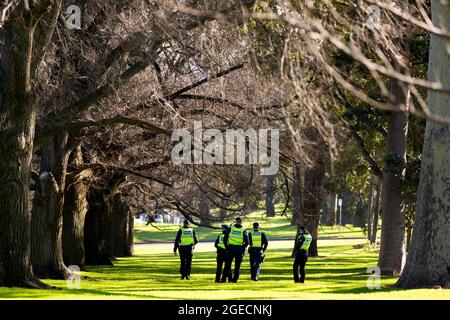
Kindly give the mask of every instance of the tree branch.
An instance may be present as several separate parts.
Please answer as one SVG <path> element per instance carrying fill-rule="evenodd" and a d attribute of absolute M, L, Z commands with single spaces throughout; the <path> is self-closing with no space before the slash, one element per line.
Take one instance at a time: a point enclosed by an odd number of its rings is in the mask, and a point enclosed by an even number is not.
<path fill-rule="evenodd" d="M 244 67 L 244 64 L 239 64 L 222 71 L 216 74 L 211 77 L 207 77 L 194 83 L 183 88 L 175 92 L 164 97 L 164 99 L 169 100 L 173 100 L 180 96 L 180 95 L 197 87 L 201 86 L 201 85 L 210 81 L 224 76 L 236 70 L 240 69 Z"/>
<path fill-rule="evenodd" d="M 368 162 L 372 172 L 378 177 L 379 177 L 381 180 L 383 175 L 382 171 L 378 165 L 376 161 L 370 153 L 366 148 L 364 142 L 364 141 L 361 136 L 357 133 L 356 129 L 352 127 L 350 127 L 350 129 L 351 135 L 357 144 L 367 162 Z"/>
<path fill-rule="evenodd" d="M 160 134 L 163 134 L 169 137 L 172 133 L 171 131 L 160 127 L 157 125 L 149 121 L 132 118 L 121 116 L 116 116 L 116 117 L 104 119 L 96 120 L 90 120 L 73 122 L 64 124 L 54 127 L 49 131 L 44 134 L 38 134 L 34 142 L 35 150 L 39 150 L 42 146 L 46 144 L 54 137 L 62 132 L 77 129 L 79 129 L 96 126 L 101 126 L 123 124 L 139 127 L 145 130 Z"/>
<path fill-rule="evenodd" d="M 104 164 L 98 163 L 93 163 L 89 164 L 86 164 L 78 167 L 73 170 L 69 175 L 80 175 L 83 171 L 88 170 L 107 170 L 124 173 L 130 174 L 139 177 L 150 180 L 169 187 L 172 187 L 172 184 L 161 179 L 157 177 L 151 176 L 141 173 L 137 171 L 133 168 L 129 168 L 113 165 Z"/>

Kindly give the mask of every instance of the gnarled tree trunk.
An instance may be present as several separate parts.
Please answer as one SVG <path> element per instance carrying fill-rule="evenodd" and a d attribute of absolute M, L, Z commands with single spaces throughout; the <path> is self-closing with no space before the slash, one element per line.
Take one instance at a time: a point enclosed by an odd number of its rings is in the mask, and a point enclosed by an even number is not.
<path fill-rule="evenodd" d="M 33 273 L 30 256 L 30 226 L 31 218 L 29 207 L 31 162 L 34 142 L 36 116 L 35 91 L 37 80 L 37 70 L 52 34 L 60 11 L 61 1 L 40 1 L 29 8 L 23 0 L 14 4 L 3 22 L 0 34 L 0 95 L 0 243 L 0 284 L 7 286 L 29 287 L 33 288 L 42 287 L 48 287 L 38 280 Z M 44 25 L 45 33 L 41 32 Z"/>
<path fill-rule="evenodd" d="M 83 271 L 85 264 L 84 233 L 85 218 L 88 208 L 87 195 L 88 187 L 82 180 L 91 174 L 91 170 L 86 170 L 73 176 L 69 170 L 68 175 L 67 184 L 64 197 L 63 218 L 63 255 L 64 261 L 67 266 L 76 265 Z M 79 146 L 72 151 L 69 160 L 69 164 L 75 167 L 83 163 L 81 147 Z"/>
<path fill-rule="evenodd" d="M 87 265 L 108 265 L 112 264 L 112 256 L 110 250 L 110 245 L 109 226 L 111 217 L 108 216 L 109 211 L 107 205 L 107 198 L 101 190 L 91 188 L 88 193 L 88 198 L 89 207 L 86 215 L 85 222 L 84 233 L 85 257 Z"/>
<path fill-rule="evenodd" d="M 130 256 L 132 251 L 129 246 L 130 246 L 130 227 L 129 223 L 132 216 L 131 208 L 129 206 L 122 198 L 121 194 L 119 193 L 113 196 L 111 200 L 112 204 L 111 206 L 112 210 L 110 214 L 112 218 L 112 222 L 111 243 L 111 252 L 114 257 Z M 132 237 L 132 231 L 131 234 Z"/>
<path fill-rule="evenodd" d="M 415 222 L 409 251 L 405 268 L 396 286 L 404 288 L 413 288 L 435 286 L 450 288 L 450 183 L 450 126 L 435 122 L 428 118 L 423 149 L 418 201 L 416 209 Z M 439 82 L 445 87 L 450 86 L 450 55 L 448 51 L 448 42 L 442 37 L 431 35 L 429 66 L 429 81 L 434 82 Z M 450 102 L 449 95 L 436 91 L 429 90 L 429 110 L 435 115 L 450 119 Z M 448 31 L 450 27 L 450 6 L 437 0 L 431 0 L 433 23 L 438 28 L 445 26 Z"/>
<path fill-rule="evenodd" d="M 113 228 L 112 200 L 120 184 L 126 180 L 124 174 L 114 174 L 109 180 L 107 184 L 107 189 L 101 189 L 91 188 L 88 193 L 88 199 L 89 207 L 86 215 L 85 224 L 85 243 L 86 265 L 107 265 L 111 264 L 114 257 L 112 236 Z"/>
<path fill-rule="evenodd" d="M 39 181 L 33 204 L 31 232 L 31 254 L 33 270 L 40 278 L 66 279 L 70 274 L 63 261 L 62 244 L 62 232 L 63 218 L 62 213 L 64 201 L 65 178 L 68 158 L 67 145 L 67 133 L 54 138 L 51 144 L 45 147 L 41 150 L 41 173 L 39 177 Z"/>

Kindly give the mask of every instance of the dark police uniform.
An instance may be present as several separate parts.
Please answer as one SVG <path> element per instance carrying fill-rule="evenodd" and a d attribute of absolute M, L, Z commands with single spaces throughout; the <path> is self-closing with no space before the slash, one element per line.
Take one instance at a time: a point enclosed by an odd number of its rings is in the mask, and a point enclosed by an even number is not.
<path fill-rule="evenodd" d="M 295 261 L 294 259 L 293 269 L 294 281 L 297 282 L 303 283 L 305 279 L 305 266 L 308 259 L 308 250 L 310 246 L 312 241 L 312 237 L 309 233 L 305 233 L 300 236 L 297 241 L 294 249 Z M 300 270 L 300 279 L 299 276 L 299 268 Z"/>
<path fill-rule="evenodd" d="M 226 263 L 227 253 L 226 247 L 224 241 L 224 236 L 225 230 L 223 233 L 218 236 L 215 242 L 215 246 L 217 249 L 217 261 L 216 276 L 215 280 L 216 282 L 220 282 L 221 278 L 222 270 L 225 263 Z M 232 279 L 231 269 L 228 271 L 230 271 L 227 278 L 230 283 Z"/>
<path fill-rule="evenodd" d="M 198 243 L 198 239 L 194 229 L 185 226 L 179 229 L 178 233 L 177 233 L 174 245 L 174 252 L 176 253 L 177 249 L 179 250 L 180 258 L 180 273 L 183 279 L 190 279 L 191 268 L 193 253 L 193 246 Z"/>
<path fill-rule="evenodd" d="M 245 230 L 241 224 L 235 223 L 230 229 L 226 231 L 224 237 L 224 241 L 227 251 L 227 256 L 224 271 L 222 277 L 221 282 L 226 282 L 226 278 L 228 277 L 231 272 L 231 266 L 234 259 L 234 271 L 233 275 L 232 282 L 237 282 L 239 278 L 240 267 L 242 262 L 246 247 L 248 246 L 248 236 Z"/>
<path fill-rule="evenodd" d="M 265 233 L 259 231 L 254 229 L 249 234 L 249 242 L 250 246 L 249 251 L 250 257 L 251 279 L 257 281 L 259 276 L 260 272 L 261 265 L 263 261 L 264 253 L 266 250 L 268 245 L 268 241 Z"/>

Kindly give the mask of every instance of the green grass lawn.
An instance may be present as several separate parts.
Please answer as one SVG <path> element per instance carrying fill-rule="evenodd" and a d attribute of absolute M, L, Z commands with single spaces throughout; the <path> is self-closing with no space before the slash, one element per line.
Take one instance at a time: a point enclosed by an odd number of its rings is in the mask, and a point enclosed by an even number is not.
<path fill-rule="evenodd" d="M 214 282 L 215 272 L 215 249 L 209 241 L 214 241 L 220 231 L 209 228 L 196 228 L 201 242 L 196 246 L 191 281 L 179 280 L 179 257 L 172 254 L 172 243 L 179 226 L 159 224 L 152 226 L 136 225 L 135 242 L 149 242 L 153 244 L 135 245 L 135 256 L 126 258 L 118 258 L 112 266 L 89 266 L 83 274 L 87 278 L 81 280 L 81 289 L 67 289 L 67 281 L 45 280 L 60 290 L 33 290 L 14 288 L 0 288 L 0 298 L 13 299 L 450 299 L 450 291 L 435 289 L 411 290 L 400 290 L 392 288 L 397 279 L 393 277 L 382 277 L 380 290 L 371 290 L 367 288 L 367 267 L 376 265 L 378 252 L 366 246 L 358 249 L 353 246 L 365 243 L 365 236 L 361 228 L 345 227 L 321 227 L 319 231 L 319 258 L 310 258 L 307 267 L 307 280 L 305 284 L 294 284 L 292 274 L 292 260 L 290 256 L 296 231 L 295 227 L 290 225 L 286 217 L 265 218 L 262 211 L 257 211 L 244 219 L 244 226 L 250 228 L 255 220 L 259 221 L 262 229 L 267 233 L 270 242 L 259 283 L 250 281 L 248 254 L 244 257 L 239 284 L 230 283 L 218 284 Z"/>
<path fill-rule="evenodd" d="M 60 290 L 32 290 L 13 288 L 0 288 L 0 297 L 10 299 L 164 299 L 450 299 L 450 291 L 437 289 L 399 290 L 389 287 L 396 282 L 396 278 L 382 278 L 380 290 L 369 290 L 366 285 L 368 275 L 366 273 L 367 267 L 377 264 L 377 253 L 366 248 L 356 249 L 352 245 L 364 243 L 364 240 L 352 239 L 332 239 L 328 240 L 319 240 L 320 258 L 311 258 L 307 267 L 307 280 L 305 284 L 293 284 L 291 272 L 292 259 L 289 257 L 292 245 L 292 241 L 275 241 L 270 244 L 259 282 L 249 281 L 248 255 L 245 256 L 241 271 L 241 279 L 237 284 L 231 283 L 218 284 L 214 282 L 215 260 L 214 249 L 210 243 L 199 244 L 194 255 L 192 277 L 190 281 L 179 279 L 178 268 L 179 257 L 172 254 L 172 244 L 137 245 L 133 257 L 117 259 L 113 266 L 89 267 L 83 274 L 91 278 L 91 280 L 81 280 L 81 289 L 67 289 L 65 281 L 45 281 L 62 289 Z"/>

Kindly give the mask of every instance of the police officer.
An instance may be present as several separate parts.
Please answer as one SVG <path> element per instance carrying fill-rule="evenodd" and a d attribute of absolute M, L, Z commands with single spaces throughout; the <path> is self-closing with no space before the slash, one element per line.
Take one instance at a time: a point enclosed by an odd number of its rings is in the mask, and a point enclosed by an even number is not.
<path fill-rule="evenodd" d="M 217 250 L 217 262 L 216 275 L 215 282 L 220 282 L 221 278 L 222 270 L 223 266 L 226 262 L 227 255 L 227 251 L 225 246 L 224 239 L 225 234 L 229 229 L 229 228 L 226 224 L 222 224 L 222 232 L 217 238 L 215 242 L 215 246 Z M 227 278 L 231 283 L 232 277 L 231 272 L 231 268 L 229 271 L 230 271 Z"/>
<path fill-rule="evenodd" d="M 260 273 L 261 263 L 263 262 L 264 254 L 266 250 L 268 245 L 268 241 L 265 233 L 259 231 L 259 223 L 254 221 L 253 226 L 253 230 L 249 234 L 249 243 L 250 245 L 249 250 L 250 258 L 251 276 L 251 280 L 258 281 L 258 277 Z"/>
<path fill-rule="evenodd" d="M 192 260 L 194 246 L 198 243 L 198 239 L 194 229 L 190 227 L 190 223 L 188 220 L 184 220 L 183 227 L 179 229 L 178 233 L 177 233 L 174 245 L 174 254 L 176 254 L 178 248 L 180 255 L 180 267 L 181 279 L 189 280 L 190 276 Z"/>
<path fill-rule="evenodd" d="M 294 254 L 295 258 L 293 268 L 294 282 L 299 283 L 304 283 L 305 277 L 305 267 L 308 257 L 308 250 L 310 246 L 313 239 L 304 226 L 300 226 L 300 235 L 295 245 L 294 250 Z M 300 279 L 299 276 L 299 268 L 300 270 Z"/>
<path fill-rule="evenodd" d="M 225 232 L 224 239 L 225 246 L 227 250 L 227 258 L 222 276 L 221 282 L 226 282 L 226 278 L 228 277 L 231 272 L 231 266 L 234 259 L 234 273 L 231 282 L 237 282 L 239 278 L 240 266 L 242 262 L 243 256 L 248 245 L 248 236 L 246 231 L 242 225 L 242 220 L 239 216 L 234 224 L 231 228 Z"/>

